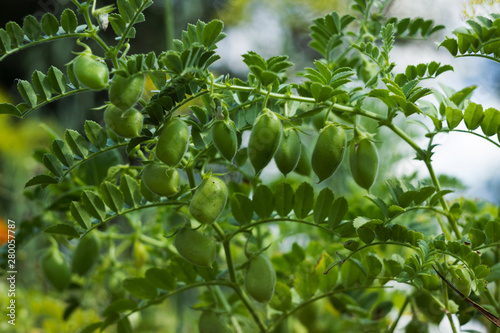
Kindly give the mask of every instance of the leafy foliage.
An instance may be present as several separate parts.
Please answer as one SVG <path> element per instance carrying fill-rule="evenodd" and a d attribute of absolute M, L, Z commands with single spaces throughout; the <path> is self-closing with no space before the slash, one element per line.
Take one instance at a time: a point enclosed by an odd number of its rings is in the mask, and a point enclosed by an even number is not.
<path fill-rule="evenodd" d="M 250 72 L 245 80 L 211 72 L 210 67 L 219 57 L 216 44 L 225 37 L 221 20 L 189 24 L 172 50 L 160 53 L 128 54 L 130 40 L 136 36 L 135 24 L 145 21 L 144 10 L 152 4 L 152 0 L 117 0 L 116 7 L 91 8 L 92 2 L 75 4 L 79 15 L 67 8 L 59 20 L 48 13 L 40 22 L 28 16 L 22 28 L 11 21 L 0 32 L 0 59 L 26 47 L 64 37 L 91 38 L 103 49 L 103 59 L 112 65 L 111 75 L 125 78 L 146 74 L 152 83 L 132 107 L 139 110 L 142 129 L 137 137 L 123 138 L 110 130 L 110 125 L 87 120 L 82 133 L 68 128 L 62 138 L 55 135 L 50 148 L 35 155 L 46 170 L 27 181 L 25 194 L 40 204 L 40 215 L 34 219 L 56 246 L 72 253 L 72 243 L 90 233 L 105 240 L 96 270 L 89 272 L 88 285 L 107 290 L 108 305 L 102 309 L 101 321 L 89 324 L 82 332 L 89 332 L 115 325 L 119 333 L 132 331 L 130 316 L 188 290 L 197 289 L 195 309 L 214 314 L 211 318 L 240 331 L 275 332 L 285 321 L 298 323 L 314 333 L 355 327 L 368 331 L 380 331 L 390 325 L 389 313 L 394 309 L 403 315 L 410 302 L 412 314 L 424 316 L 428 322 L 438 324 L 446 313 L 458 313 L 461 326 L 472 319 L 465 301 L 442 292 L 440 277 L 446 279 L 478 301 L 498 312 L 486 285 L 499 283 L 500 269 L 494 260 L 500 240 L 500 224 L 497 205 L 448 196 L 455 190 L 442 185 L 432 166 L 435 135 L 452 131 L 471 133 L 500 146 L 489 137 L 500 134 L 500 111 L 470 101 L 475 86 L 456 91 L 442 85 L 442 92 L 422 86 L 422 82 L 454 69 L 449 65 L 433 62 L 407 66 L 403 73 L 394 73 L 395 63 L 390 54 L 400 39 L 426 38 L 443 27 L 428 20 L 386 18 L 382 13 L 389 1 L 353 0 L 353 8 L 358 18 L 333 12 L 312 22 L 310 46 L 323 56 L 299 74 L 305 79 L 300 83 L 290 83 L 287 77 L 293 64 L 281 55 L 266 59 L 252 50 L 242 56 Z M 381 134 L 374 128 L 385 127 L 393 136 L 409 144 L 429 171 L 430 179 L 395 179 L 381 173 L 370 193 L 360 192 L 342 165 L 333 176 L 331 183 L 314 184 L 310 163 L 328 163 L 332 161 L 311 161 L 310 151 L 321 132 L 333 123 L 347 133 L 350 147 Z M 275 116 L 279 124 L 300 132 L 301 143 L 299 164 L 284 178 L 269 180 L 252 167 L 248 154 L 284 144 L 283 136 L 261 130 L 260 147 L 249 147 L 243 135 L 253 132 L 257 118 L 263 114 Z M 69 63 L 66 74 L 52 66 L 46 74 L 36 70 L 29 81 L 23 79 L 16 82 L 22 104 L 0 104 L 0 113 L 23 117 L 53 101 L 85 91 Z M 458 39 L 447 39 L 442 43 L 453 55 L 474 53 L 497 57 L 488 47 L 495 45 L 497 18 L 479 18 L 468 22 L 472 29 L 454 31 Z M 166 168 L 158 158 L 159 138 L 174 117 L 184 125 L 188 143 L 181 147 L 182 158 Z M 180 249 L 179 230 L 186 231 L 211 245 L 215 259 L 204 265 L 183 259 L 193 243 Z M 144 167 L 153 163 L 161 165 L 157 183 L 174 173 L 180 186 L 167 198 L 143 180 Z M 212 126 L 221 121 L 232 130 L 237 150 L 234 158 L 223 156 L 213 142 Z M 211 178 L 210 200 L 201 197 L 199 208 L 217 217 L 215 222 L 198 223 L 190 206 L 194 194 L 199 198 Z M 421 124 L 426 130 L 427 145 L 421 147 L 394 120 L 400 112 L 405 116 L 400 122 Z M 109 21 L 117 37 L 117 44 L 109 47 L 97 34 L 105 16 L 109 13 Z M 67 307 L 67 316 L 87 303 L 80 301 L 86 287 L 74 276 L 71 288 L 81 291 Z M 410 285 L 405 302 L 396 302 L 397 293 L 386 288 L 389 281 Z M 247 275 L 264 277 L 253 288 L 266 287 L 266 298 L 245 289 Z M 265 274 L 247 274 L 250 266 L 264 256 Z M 311 315 L 328 312 L 326 329 Z M 381 107 L 371 109 L 370 98 L 381 100 Z M 345 141 L 344 137 L 338 164 L 344 164 Z M 268 305 L 274 310 L 268 317 L 260 314 Z M 435 128 L 431 130 L 421 119 L 430 118 Z M 422 98 L 431 95 L 437 99 L 437 105 Z M 365 127 L 357 118 L 364 118 L 370 125 Z M 89 14 L 102 21 L 95 25 Z M 468 131 L 458 129 L 463 121 Z M 494 318 L 479 310 L 491 322 Z M 212 214 L 215 206 L 224 208 Z M 78 27 L 78 19 L 86 22 Z"/>

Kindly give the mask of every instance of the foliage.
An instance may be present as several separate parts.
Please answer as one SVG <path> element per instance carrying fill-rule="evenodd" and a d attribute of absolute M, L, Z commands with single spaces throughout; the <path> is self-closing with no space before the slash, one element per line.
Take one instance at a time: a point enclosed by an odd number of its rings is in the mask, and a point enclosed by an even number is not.
<path fill-rule="evenodd" d="M 85 290 L 99 290 L 109 297 L 99 307 L 100 319 L 83 328 L 84 333 L 115 326 L 118 332 L 140 331 L 140 324 L 131 324 L 130 316 L 147 311 L 188 291 L 197 290 L 192 308 L 201 312 L 200 332 L 208 321 L 237 332 L 279 332 L 301 327 L 315 333 L 355 327 L 365 331 L 395 330 L 399 318 L 391 323 L 390 311 L 403 314 L 411 308 L 413 318 L 408 330 L 422 319 L 437 325 L 445 315 L 454 329 L 452 314 L 458 316 L 461 326 L 482 314 L 493 323 L 500 309 L 491 290 L 498 290 L 500 230 L 498 205 L 464 198 L 449 199 L 453 189 L 443 187 L 432 166 L 436 134 L 462 131 L 488 140 L 497 149 L 500 145 L 492 136 L 500 136 L 500 111 L 469 101 L 476 86 L 442 93 L 425 87 L 424 83 L 454 68 L 435 62 L 409 65 L 403 73 L 397 73 L 390 50 L 401 39 L 426 38 L 443 27 L 423 18 L 399 20 L 382 15 L 388 0 L 353 0 L 351 14 L 331 13 L 312 22 L 310 46 L 322 57 L 299 73 L 303 79 L 299 84 L 288 81 L 292 65 L 287 56 L 273 56 L 267 59 L 252 51 L 241 56 L 249 71 L 245 79 L 215 74 L 209 67 L 220 58 L 216 44 L 225 37 L 221 20 L 190 24 L 170 50 L 159 53 L 131 54 L 131 44 L 136 35 L 135 25 L 145 21 L 145 12 L 153 0 L 117 0 L 116 5 L 97 9 L 95 1 L 71 1 L 77 10 L 65 9 L 60 19 L 48 13 L 39 21 L 28 15 L 22 27 L 11 21 L 0 32 L 0 60 L 28 47 L 72 37 L 89 54 L 91 48 L 83 43 L 92 38 L 100 48 L 89 63 L 109 67 L 110 81 L 92 88 L 109 92 L 110 102 L 98 107 L 124 113 L 100 123 L 87 119 L 83 133 L 68 128 L 62 137 L 55 137 L 48 150 L 35 155 L 46 170 L 27 181 L 25 195 L 40 206 L 40 214 L 20 226 L 19 247 L 37 234 L 40 225 L 51 243 L 44 256 L 53 260 L 44 266 L 47 281 L 63 296 L 72 295 L 63 317 L 86 308 Z M 0 103 L 0 113 L 24 118 L 49 103 L 90 90 L 81 83 L 72 61 L 64 71 L 53 66 L 46 73 L 36 70 L 30 80 L 19 80 L 17 86 L 22 103 Z M 377 130 L 368 131 L 360 120 L 391 130 L 391 138 L 405 141 L 428 170 L 430 179 L 378 179 Z M 493 14 L 491 18 L 477 17 L 440 44 L 454 56 L 481 56 L 500 62 L 498 42 L 500 16 Z M 419 145 L 400 124 L 420 121 L 426 130 L 427 145 Z M 286 177 L 268 181 L 264 174 L 273 156 Z M 99 35 L 109 22 L 116 36 L 116 45 L 107 45 Z M 120 121 L 133 107 L 141 113 L 139 121 Z M 388 286 L 390 281 L 410 287 L 405 297 Z M 332 186 L 332 178 L 345 182 L 346 192 Z M 311 146 L 288 141 L 289 132 Z M 143 92 L 145 75 L 155 87 Z M 377 98 L 383 107 L 366 109 Z M 344 166 L 350 161 L 355 183 Z M 436 105 L 423 98 L 431 94 L 438 100 Z M 467 130 L 457 129 L 463 120 Z M 469 303 L 481 311 L 472 312 Z M 328 317 L 316 318 L 328 311 Z"/>

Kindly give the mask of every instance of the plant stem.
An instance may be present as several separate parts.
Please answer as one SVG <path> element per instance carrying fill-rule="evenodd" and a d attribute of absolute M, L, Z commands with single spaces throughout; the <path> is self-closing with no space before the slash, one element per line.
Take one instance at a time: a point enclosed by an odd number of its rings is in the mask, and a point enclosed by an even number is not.
<path fill-rule="evenodd" d="M 417 153 L 420 157 L 426 156 L 426 154 L 409 136 L 398 127 L 392 123 L 390 123 L 385 125 L 410 145 Z M 445 199 L 441 196 L 439 199 L 440 203 L 444 210 L 448 213 L 447 218 L 449 223 L 456 235 L 458 239 L 461 239 L 462 237 L 461 233 L 454 218 L 449 214 L 449 207 Z M 430 175 L 431 179 L 433 183 L 436 188 L 437 192 L 441 191 L 441 187 L 438 178 L 437 178 L 430 160 L 430 158 L 426 158 L 424 161 Z"/>
<path fill-rule="evenodd" d="M 235 316 L 232 314 L 231 307 L 227 301 L 226 297 L 225 296 L 220 287 L 221 286 L 215 286 L 214 288 L 218 298 L 221 302 L 224 308 L 230 315 L 231 321 L 236 331 L 236 333 L 243 333 L 243 332 Z"/>
<path fill-rule="evenodd" d="M 165 30 L 166 46 L 166 50 L 173 50 L 174 28 L 173 2 L 173 0 L 165 0 L 164 4 L 165 8 L 164 12 L 165 22 L 165 27 L 164 25 Z"/>
<path fill-rule="evenodd" d="M 283 314 L 269 326 L 267 330 L 263 332 L 269 333 L 273 332 L 279 325 L 282 321 L 297 311 L 306 306 L 314 302 L 323 298 L 328 297 L 340 293 L 344 293 L 355 290 L 366 289 L 387 289 L 393 287 L 383 286 L 370 286 L 366 287 L 360 287 L 348 288 L 340 289 L 322 294 L 309 299 L 299 304 L 289 311 Z"/>
<path fill-rule="evenodd" d="M 403 314 L 405 309 L 409 302 L 410 298 L 411 297 L 407 297 L 400 310 L 398 316 L 391 326 L 389 330 L 388 329 L 388 333 L 393 333 L 396 328 L 399 321 Z"/>

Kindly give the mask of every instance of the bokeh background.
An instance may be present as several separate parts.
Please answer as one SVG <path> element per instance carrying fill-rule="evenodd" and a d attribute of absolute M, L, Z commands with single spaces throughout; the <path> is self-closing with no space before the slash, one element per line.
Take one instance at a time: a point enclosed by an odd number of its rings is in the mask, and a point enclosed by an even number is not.
<path fill-rule="evenodd" d="M 169 35 L 178 38 L 188 23 L 195 23 L 199 19 L 206 21 L 216 18 L 224 21 L 227 38 L 220 43 L 218 51 L 222 58 L 212 67 L 216 72 L 229 74 L 234 77 L 246 78 L 247 70 L 240 55 L 252 50 L 266 57 L 287 53 L 295 65 L 294 70 L 299 71 L 310 64 L 319 55 L 309 47 L 309 26 L 313 18 L 322 16 L 334 10 L 344 14 L 349 12 L 349 1 L 340 0 L 157 0 L 146 12 L 147 21 L 136 26 L 137 36 L 131 43 L 133 52 L 139 53 L 153 51 L 160 53 L 169 47 Z M 47 147 L 56 133 L 62 134 L 67 127 L 82 131 L 85 118 L 101 122 L 102 111 L 91 109 L 107 99 L 106 93 L 87 92 L 49 105 L 38 110 L 22 120 L 0 114 L 0 219 L 0 226 L 9 218 L 18 221 L 29 219 L 36 214 L 37 207 L 23 196 L 25 180 L 44 171 L 32 156 L 38 148 Z M 483 59 L 453 59 L 445 49 L 438 50 L 437 45 L 446 35 L 451 36 L 453 29 L 464 25 L 467 17 L 500 11 L 500 1 L 430 0 L 394 0 L 387 8 L 387 16 L 433 19 L 438 24 L 444 24 L 447 29 L 437 33 L 429 40 L 397 43 L 390 56 L 398 65 L 394 71 L 403 71 L 406 65 L 434 61 L 452 64 L 456 70 L 442 75 L 430 85 L 438 90 L 442 84 L 458 90 L 471 85 L 479 86 L 472 100 L 485 107 L 500 107 L 500 64 Z M 485 199 L 497 204 L 500 200 L 500 151 L 484 140 L 459 133 L 438 137 L 434 165 L 438 174 L 448 175 L 451 182 L 461 185 L 462 190 L 453 195 Z M 64 300 L 45 295 L 45 289 L 25 288 L 42 277 L 25 273 L 18 284 L 20 291 L 18 300 L 25 303 L 18 314 L 20 320 L 16 332 L 75 332 L 77 327 L 97 319 L 96 312 L 79 310 L 65 324 L 58 320 L 65 307 Z M 0 102 L 19 103 L 20 99 L 16 89 L 16 79 L 29 79 L 35 68 L 45 73 L 51 65 L 61 68 L 75 56 L 70 51 L 82 51 L 72 40 L 63 40 L 16 53 L 0 63 Z M 0 28 L 12 20 L 21 25 L 24 17 L 30 13 L 39 19 L 47 11 L 58 17 L 66 7 L 74 8 L 70 0 L 3 0 L 0 12 Z M 387 161 L 404 156 L 401 162 L 392 169 L 383 169 L 386 175 L 404 176 L 416 173 L 425 174 L 423 163 L 414 160 L 410 150 L 403 144 L 396 149 L 392 146 L 381 144 L 381 154 Z M 35 237 L 25 240 L 17 253 L 19 262 L 26 262 L 24 272 L 38 272 L 33 255 L 39 245 Z M 31 330 L 29 317 L 34 317 L 40 330 Z M 115 3 L 111 0 L 98 0 L 98 7 Z M 173 32 L 165 22 L 166 17 L 173 17 Z M 110 29 L 102 34 L 104 39 L 111 40 L 113 33 Z M 3 280 L 0 284 L 0 299 L 5 296 Z M 9 329 L 1 319 L 0 332 Z M 36 231 L 40 226 L 34 220 L 32 228 Z M 98 53 L 98 46 L 89 44 Z M 416 125 L 413 129 L 417 134 L 420 129 Z M 273 175 L 272 167 L 268 172 Z"/>

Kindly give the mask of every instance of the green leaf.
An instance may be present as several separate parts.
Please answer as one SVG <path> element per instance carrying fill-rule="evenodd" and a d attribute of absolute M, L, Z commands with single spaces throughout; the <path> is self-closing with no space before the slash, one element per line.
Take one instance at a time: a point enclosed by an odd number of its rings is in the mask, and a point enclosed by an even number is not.
<path fill-rule="evenodd" d="M 0 53 L 3 53 L 11 51 L 12 47 L 11 46 L 11 40 L 9 36 L 8 32 L 3 29 L 0 29 Z"/>
<path fill-rule="evenodd" d="M 355 259 L 351 257 L 348 261 L 344 262 L 341 266 L 340 272 L 343 286 L 347 288 L 347 287 L 351 286 L 362 279 L 366 275 L 366 270 L 359 260 Z"/>
<path fill-rule="evenodd" d="M 70 210 L 71 214 L 73 217 L 82 228 L 86 230 L 91 227 L 91 217 L 79 202 L 73 201 L 70 205 Z"/>
<path fill-rule="evenodd" d="M 435 187 L 431 186 L 425 186 L 421 188 L 420 188 L 416 195 L 415 195 L 413 200 L 415 204 L 415 205 L 419 206 L 420 205 L 432 195 L 435 191 L 436 190 Z"/>
<path fill-rule="evenodd" d="M 47 78 L 53 90 L 60 94 L 64 94 L 66 90 L 67 82 L 66 83 L 66 78 L 62 72 L 57 68 L 53 66 L 51 66 L 48 71 L 47 76 Z"/>
<path fill-rule="evenodd" d="M 368 227 L 367 226 L 363 226 L 359 228 L 358 228 L 356 232 L 357 232 L 358 236 L 363 242 L 367 244 L 371 244 L 375 237 L 375 235 L 373 231 Z"/>
<path fill-rule="evenodd" d="M 37 96 L 33 88 L 33 87 L 28 81 L 24 80 L 19 80 L 17 86 L 17 88 L 24 101 L 31 107 L 35 107 L 37 103 Z"/>
<path fill-rule="evenodd" d="M 84 158 L 87 156 L 88 152 L 88 147 L 89 145 L 87 140 L 76 131 L 75 131 L 71 129 L 67 129 L 65 133 L 65 140 L 67 144 L 74 154 L 80 157 L 80 158 Z"/>
<path fill-rule="evenodd" d="M 408 239 L 407 238 L 408 229 L 404 226 L 396 224 L 391 227 L 392 233 L 392 239 L 397 242 L 404 242 Z"/>
<path fill-rule="evenodd" d="M 32 178 L 25 184 L 25 188 L 30 186 L 41 185 L 55 184 L 58 183 L 58 179 L 55 178 L 48 175 L 37 175 Z"/>
<path fill-rule="evenodd" d="M 451 38 L 449 38 L 447 37 L 439 46 L 439 47 L 443 46 L 444 47 L 449 51 L 451 55 L 455 57 L 457 55 L 458 51 L 458 45 L 456 40 Z"/>
<path fill-rule="evenodd" d="M 44 229 L 44 232 L 48 233 L 65 235 L 73 238 L 77 238 L 81 237 L 77 230 L 73 227 L 67 224 L 56 224 L 58 225 L 53 225 L 48 227 Z"/>
<path fill-rule="evenodd" d="M 472 248 L 475 248 L 481 245 L 485 242 L 486 238 L 486 237 L 483 231 L 479 229 L 473 228 L 471 228 L 468 233 L 469 238 L 471 242 Z"/>
<path fill-rule="evenodd" d="M 385 269 L 385 273 L 384 276 L 389 277 L 396 277 L 399 275 L 403 268 L 404 264 L 404 259 L 398 254 L 393 254 L 390 259 L 385 259 L 384 257 L 383 264 Z"/>
<path fill-rule="evenodd" d="M 486 136 L 491 136 L 497 134 L 497 132 L 500 126 L 500 111 L 497 110 L 493 108 L 487 108 L 484 113 L 484 117 L 481 123 L 481 128 L 483 132 Z"/>
<path fill-rule="evenodd" d="M 107 181 L 105 181 L 100 185 L 99 192 L 101 198 L 108 207 L 114 212 L 118 213 L 122 210 L 124 202 L 124 197 L 122 191 L 115 185 Z"/>
<path fill-rule="evenodd" d="M 222 40 L 226 35 L 222 32 L 224 25 L 222 21 L 218 20 L 212 20 L 204 26 L 203 32 L 202 43 L 209 50 L 216 48 L 215 45 L 218 41 Z"/>
<path fill-rule="evenodd" d="M 482 279 L 486 277 L 491 273 L 491 269 L 487 266 L 485 265 L 479 265 L 474 268 L 475 279 Z"/>
<path fill-rule="evenodd" d="M 260 218 L 265 219 L 270 217 L 274 209 L 273 193 L 270 188 L 265 185 L 260 185 L 256 186 L 252 200 L 255 211 Z"/>
<path fill-rule="evenodd" d="M 112 303 L 103 311 L 102 316 L 107 316 L 111 314 L 112 313 L 121 313 L 127 311 L 132 311 L 137 309 L 138 305 L 136 301 L 129 299 L 122 298 L 117 300 Z"/>
<path fill-rule="evenodd" d="M 190 108 L 193 113 L 200 122 L 202 124 L 206 124 L 208 120 L 207 113 L 205 109 L 197 105 L 191 105 Z"/>
<path fill-rule="evenodd" d="M 135 137 L 131 139 L 130 140 L 126 148 L 126 151 L 129 156 L 134 150 L 134 149 L 142 143 L 151 139 L 151 138 L 144 136 L 140 136 L 142 137 Z"/>
<path fill-rule="evenodd" d="M 92 333 L 96 330 L 102 328 L 102 327 L 104 324 L 104 322 L 97 322 L 89 325 L 82 329 L 83 330 L 79 333 Z"/>
<path fill-rule="evenodd" d="M 95 122 L 90 120 L 86 120 L 84 125 L 85 131 L 86 134 L 88 139 L 96 148 L 101 149 L 105 147 L 107 142 L 107 135 L 105 129 L 103 129 L 100 125 Z"/>
<path fill-rule="evenodd" d="M 167 291 L 171 291 L 175 290 L 177 284 L 176 281 L 175 276 L 165 269 L 160 268 L 156 267 L 152 267 L 146 271 L 145 276 L 146 278 L 154 287 L 162 289 Z"/>
<path fill-rule="evenodd" d="M 453 129 L 458 126 L 463 119 L 463 115 L 461 110 L 447 106 L 445 111 L 447 123 L 449 128 Z"/>
<path fill-rule="evenodd" d="M 410 190 L 400 194 L 398 198 L 399 206 L 405 208 L 409 206 L 414 199 L 418 192 Z"/>
<path fill-rule="evenodd" d="M 81 196 L 81 202 L 83 207 L 89 214 L 95 218 L 100 221 L 104 220 L 106 216 L 105 206 L 102 200 L 96 193 L 89 191 L 84 191 Z"/>
<path fill-rule="evenodd" d="M 363 257 L 365 265 L 365 267 L 367 270 L 367 275 L 370 277 L 374 277 L 378 275 L 382 270 L 383 264 L 382 265 L 382 261 L 378 256 L 378 255 L 372 252 L 370 252 L 365 256 Z"/>
<path fill-rule="evenodd" d="M 464 117 L 465 123 L 467 127 L 469 130 L 473 130 L 477 129 L 480 125 L 484 117 L 484 114 L 482 105 L 479 105 L 474 103 L 470 103 L 467 107 L 464 112 Z"/>
<path fill-rule="evenodd" d="M 429 202 L 429 205 L 432 206 L 440 200 L 444 195 L 454 192 L 453 190 L 442 190 L 440 191 L 439 191 L 435 194 L 432 197 Z"/>
<path fill-rule="evenodd" d="M 313 82 L 310 87 L 312 97 L 319 103 L 323 102 L 327 100 L 334 95 L 333 94 L 334 89 L 329 86 L 324 85 L 314 82 Z"/>
<path fill-rule="evenodd" d="M 371 194 L 366 194 L 365 197 L 369 199 L 371 201 L 379 208 L 386 218 L 388 217 L 388 208 L 384 201 L 381 199 Z"/>
<path fill-rule="evenodd" d="M 488 238 L 491 243 L 499 242 L 500 240 L 500 222 L 496 221 L 489 221 L 486 225 L 485 230 L 485 234 Z"/>
<path fill-rule="evenodd" d="M 295 214 L 299 219 L 303 219 L 308 216 L 313 207 L 314 203 L 314 189 L 308 182 L 304 182 L 300 184 L 295 193 L 294 205 L 293 209 Z"/>
<path fill-rule="evenodd" d="M 17 117 L 21 117 L 22 115 L 21 111 L 15 106 L 13 104 L 7 103 L 0 103 L 0 115 L 3 114 L 12 115 Z"/>
<path fill-rule="evenodd" d="M 486 280 L 489 282 L 493 282 L 499 280 L 500 280 L 500 263 L 495 263 L 491 268 L 491 273 L 487 276 Z"/>
<path fill-rule="evenodd" d="M 328 213 L 328 228 L 333 229 L 340 225 L 341 222 L 348 210 L 348 202 L 343 196 L 336 199 L 335 200 L 331 206 Z"/>
<path fill-rule="evenodd" d="M 280 281 L 277 281 L 275 287 L 275 291 L 273 296 L 269 304 L 270 307 L 278 311 L 285 312 L 292 308 L 292 296 L 290 288 L 284 283 Z"/>
<path fill-rule="evenodd" d="M 464 108 L 463 107 L 462 105 L 465 100 L 469 99 L 473 92 L 477 87 L 478 86 L 469 86 L 453 94 L 450 98 L 451 101 L 460 108 Z"/>
<path fill-rule="evenodd" d="M 356 251 L 359 247 L 360 243 L 357 241 L 353 240 L 349 240 L 343 244 L 344 248 L 350 251 Z"/>
<path fill-rule="evenodd" d="M 134 9 L 132 7 L 128 2 L 127 0 L 118 0 L 117 2 L 117 6 L 120 14 L 124 21 L 127 23 L 131 22 L 132 19 L 135 13 Z"/>
<path fill-rule="evenodd" d="M 56 35 L 59 29 L 59 23 L 57 19 L 53 14 L 49 13 L 46 13 L 42 16 L 41 21 L 41 27 L 44 33 L 49 36 L 53 36 Z"/>
<path fill-rule="evenodd" d="M 55 176 L 60 177 L 63 175 L 63 167 L 61 162 L 52 154 L 48 153 L 43 156 L 43 163 L 47 168 L 48 170 L 52 172 Z"/>
<path fill-rule="evenodd" d="M 382 241 L 384 242 L 392 238 L 392 229 L 389 227 L 384 226 L 380 225 L 377 225 L 374 230 L 377 238 Z"/>
<path fill-rule="evenodd" d="M 130 207 L 134 207 L 141 202 L 142 196 L 140 190 L 140 186 L 136 180 L 128 175 L 124 174 L 121 178 L 120 185 L 119 187 L 123 194 L 125 203 Z"/>
<path fill-rule="evenodd" d="M 336 267 L 328 271 L 328 274 L 323 274 L 334 261 L 332 257 L 328 253 L 324 252 L 321 256 L 318 262 L 315 267 L 315 273 L 317 277 L 319 290 L 323 292 L 329 292 L 333 290 L 337 283 L 338 279 L 338 268 Z"/>
<path fill-rule="evenodd" d="M 10 40 L 14 46 L 14 47 L 21 46 L 24 42 L 24 33 L 22 29 L 16 22 L 12 21 L 11 21 L 6 24 L 6 30 Z"/>
<path fill-rule="evenodd" d="M 29 15 L 24 18 L 23 26 L 23 30 L 25 34 L 31 41 L 35 41 L 39 39 L 40 38 L 41 30 L 42 32 L 41 27 L 39 23 L 34 16 L 30 15 Z"/>
<path fill-rule="evenodd" d="M 315 224 L 322 224 L 330 212 L 330 208 L 332 204 L 334 199 L 334 195 L 332 191 L 328 188 L 323 188 L 320 192 L 316 200 L 313 213 Z"/>
<path fill-rule="evenodd" d="M 289 214 L 293 207 L 294 199 L 294 193 L 292 188 L 290 184 L 285 182 L 281 182 L 283 183 L 278 184 L 275 191 L 274 196 L 274 202 L 275 208 L 277 212 L 281 217 L 285 217 Z"/>
<path fill-rule="evenodd" d="M 32 83 L 39 95 L 42 99 L 46 100 L 50 98 L 52 93 L 52 89 L 46 75 L 41 72 L 37 70 L 32 74 Z"/>
<path fill-rule="evenodd" d="M 243 225 L 251 222 L 253 215 L 253 206 L 252 202 L 245 194 L 239 193 L 234 193 L 231 197 L 230 203 L 233 216 L 239 223 Z"/>
<path fill-rule="evenodd" d="M 147 279 L 143 278 L 128 278 L 123 281 L 123 285 L 126 290 L 134 297 L 144 299 L 154 299 L 157 295 L 157 290 Z"/>
<path fill-rule="evenodd" d="M 314 264 L 310 260 L 306 259 L 296 267 L 295 272 L 294 286 L 296 291 L 301 297 L 304 300 L 308 299 L 314 295 L 319 286 L 318 277 L 315 272 Z"/>
<path fill-rule="evenodd" d="M 75 31 L 78 25 L 77 17 L 73 11 L 67 8 L 66 8 L 63 12 L 61 16 L 61 25 L 64 31 L 68 33 L 71 33 Z"/>
<path fill-rule="evenodd" d="M 68 146 L 64 141 L 60 140 L 54 140 L 51 145 L 51 147 L 52 151 L 62 164 L 68 167 L 72 166 L 74 161 L 72 152 Z"/>

